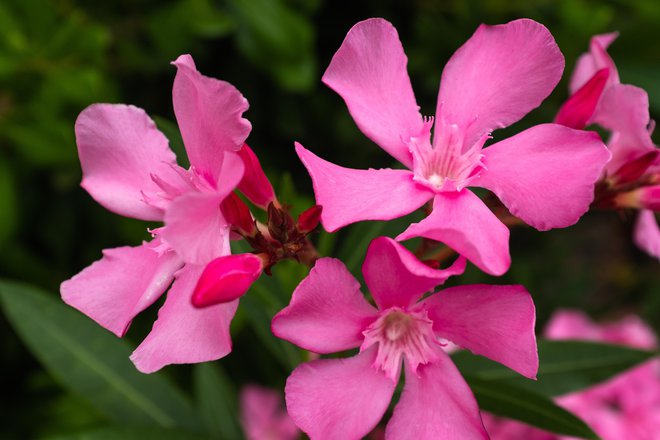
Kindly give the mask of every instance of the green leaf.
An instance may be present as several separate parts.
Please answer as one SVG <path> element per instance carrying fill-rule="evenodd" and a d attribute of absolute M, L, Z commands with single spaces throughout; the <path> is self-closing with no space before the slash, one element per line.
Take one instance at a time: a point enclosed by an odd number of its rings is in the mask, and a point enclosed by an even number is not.
<path fill-rule="evenodd" d="M 87 399 L 112 421 L 124 424 L 172 428 L 199 429 L 201 424 L 193 407 L 183 394 L 161 374 L 144 375 L 138 372 L 128 358 L 132 350 L 127 343 L 117 338 L 80 313 L 60 302 L 59 298 L 27 285 L 14 282 L 0 281 L 0 301 L 8 319 L 26 345 L 45 367 L 63 386 Z"/>
<path fill-rule="evenodd" d="M 606 380 L 652 358 L 658 353 L 623 346 L 583 341 L 554 341 L 542 340 L 538 342 L 540 366 L 536 381 L 526 379 L 515 372 L 497 363 L 465 351 L 455 353 L 452 358 L 462 373 L 485 381 L 516 385 L 550 397 L 581 390 Z"/>
<path fill-rule="evenodd" d="M 0 157 L 0 212 L 2 213 L 0 216 L 0 245 L 13 235 L 17 224 L 18 212 L 16 188 L 11 168 L 4 162 L 4 157 Z"/>
<path fill-rule="evenodd" d="M 199 410 L 206 425 L 207 431 L 211 437 L 227 440 L 238 440 L 242 439 L 241 430 L 237 422 L 238 416 L 236 397 L 236 391 L 221 366 L 210 363 L 203 363 L 195 366 L 194 373 L 194 384 Z"/>
<path fill-rule="evenodd" d="M 45 440 L 201 440 L 207 437 L 201 436 L 187 432 L 175 430 L 148 428 L 138 428 L 132 427 L 112 426 L 71 434 L 49 437 Z"/>
<path fill-rule="evenodd" d="M 558 406 L 547 397 L 513 385 L 483 380 L 469 376 L 464 376 L 470 386 L 481 409 L 503 417 L 518 420 L 545 430 L 565 435 L 589 439 L 598 440 L 599 438 L 584 422 L 571 413 Z"/>

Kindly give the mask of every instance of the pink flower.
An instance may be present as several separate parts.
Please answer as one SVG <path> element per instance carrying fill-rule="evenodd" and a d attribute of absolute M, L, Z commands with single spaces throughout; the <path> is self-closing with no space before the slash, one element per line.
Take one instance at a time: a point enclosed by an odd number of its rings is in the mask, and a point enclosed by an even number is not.
<path fill-rule="evenodd" d="M 274 390 L 255 385 L 247 385 L 240 391 L 240 405 L 241 421 L 247 440 L 296 440 L 299 436 L 299 431 L 284 409 L 281 394 Z"/>
<path fill-rule="evenodd" d="M 179 167 L 166 139 L 142 109 L 127 105 L 96 104 L 85 109 L 77 119 L 75 129 L 83 176 L 82 185 L 94 199 L 111 211 L 129 217 L 150 221 L 163 221 L 166 225 L 153 231 L 154 239 L 136 247 L 122 247 L 105 250 L 101 259 L 61 285 L 62 299 L 120 337 L 125 334 L 133 318 L 156 301 L 173 282 L 151 332 L 130 357 L 141 372 L 153 372 L 168 364 L 200 362 L 217 359 L 231 352 L 229 325 L 237 306 L 237 300 L 200 310 L 191 305 L 191 296 L 206 264 L 217 257 L 229 254 L 230 224 L 219 209 L 222 202 L 237 186 L 243 177 L 244 165 L 238 153 L 251 129 L 250 123 L 241 116 L 248 107 L 247 101 L 231 84 L 199 74 L 190 55 L 181 55 L 173 64 L 178 68 L 173 89 L 174 109 L 191 165 L 189 171 Z"/>
<path fill-rule="evenodd" d="M 380 237 L 371 242 L 363 267 L 363 276 L 377 307 L 372 306 L 361 294 L 359 284 L 340 261 L 330 258 L 321 259 L 294 292 L 290 305 L 275 316 L 271 325 L 274 334 L 312 352 L 324 354 L 359 348 L 359 354 L 345 359 L 322 359 L 303 364 L 294 370 L 286 384 L 286 400 L 289 413 L 297 425 L 313 439 L 360 439 L 375 427 L 387 409 L 404 364 L 406 379 L 402 395 L 387 426 L 385 438 L 395 439 L 488 438 L 480 420 L 478 407 L 471 391 L 439 342 L 445 339 L 502 363 L 528 377 L 535 377 L 538 365 L 534 330 L 535 313 L 531 296 L 520 286 L 499 286 L 477 285 L 450 288 L 422 299 L 423 295 L 445 281 L 449 276 L 462 273 L 466 259 L 460 258 L 446 270 L 435 270 L 418 261 L 414 255 L 390 238 Z"/>
<path fill-rule="evenodd" d="M 450 59 L 443 72 L 435 119 L 421 117 L 406 70 L 407 60 L 395 29 L 385 20 L 376 18 L 360 22 L 350 30 L 323 77 L 324 82 L 343 97 L 353 118 L 362 132 L 409 169 L 356 170 L 344 168 L 322 160 L 298 144 L 295 149 L 313 179 L 317 203 L 323 207 L 321 221 L 327 230 L 332 231 L 354 222 L 365 220 L 389 220 L 410 213 L 433 198 L 433 212 L 421 222 L 412 225 L 396 239 L 403 240 L 417 236 L 444 242 L 486 272 L 499 275 L 506 272 L 510 264 L 508 245 L 509 231 L 467 186 L 478 186 L 494 191 L 513 214 L 540 230 L 572 225 L 586 212 L 593 197 L 593 187 L 610 155 L 596 135 L 553 124 L 540 125 L 483 149 L 491 131 L 514 123 L 540 104 L 559 81 L 564 67 L 563 57 L 549 31 L 539 23 L 525 19 L 498 26 L 480 26 L 475 33 Z M 431 131 L 435 120 L 435 133 L 431 141 Z"/>

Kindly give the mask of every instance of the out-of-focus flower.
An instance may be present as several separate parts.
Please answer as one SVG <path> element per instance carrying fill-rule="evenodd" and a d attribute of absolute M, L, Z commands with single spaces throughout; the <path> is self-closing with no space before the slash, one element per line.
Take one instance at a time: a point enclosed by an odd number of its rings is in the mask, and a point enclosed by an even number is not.
<path fill-rule="evenodd" d="M 247 385 L 240 391 L 240 418 L 247 440 L 296 440 L 299 436 L 299 430 L 283 408 L 283 396 L 275 390 L 255 385 Z"/>
<path fill-rule="evenodd" d="M 300 365 L 288 379 L 285 391 L 288 411 L 296 424 L 313 439 L 360 439 L 376 426 L 388 407 L 403 368 L 405 372 L 405 386 L 386 430 L 386 439 L 487 438 L 473 394 L 442 347 L 441 340 L 450 340 L 463 347 L 502 363 L 527 377 L 534 378 L 539 364 L 534 333 L 535 311 L 530 295 L 520 286 L 473 285 L 449 288 L 422 299 L 424 295 L 453 275 L 462 273 L 466 261 L 462 257 L 446 270 L 435 270 L 420 262 L 412 253 L 390 238 L 379 237 L 370 244 L 363 267 L 364 278 L 376 305 L 372 306 L 361 294 L 359 284 L 340 261 L 330 258 L 319 259 L 307 278 L 294 291 L 290 305 L 275 316 L 272 323 L 273 334 L 312 352 L 324 354 L 359 348 L 359 355 L 344 359 L 320 359 Z"/>

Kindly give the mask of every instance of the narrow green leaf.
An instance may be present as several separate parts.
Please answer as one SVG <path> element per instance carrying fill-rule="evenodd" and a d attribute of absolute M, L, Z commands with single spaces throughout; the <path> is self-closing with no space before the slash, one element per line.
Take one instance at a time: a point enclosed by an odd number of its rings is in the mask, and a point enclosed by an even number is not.
<path fill-rule="evenodd" d="M 211 437 L 227 440 L 238 440 L 242 439 L 241 430 L 238 424 L 238 415 L 236 397 L 236 391 L 221 366 L 211 363 L 203 363 L 195 366 L 194 373 L 194 384 L 199 410 L 206 425 L 207 431 Z"/>
<path fill-rule="evenodd" d="M 571 413 L 560 407 L 547 397 L 514 385 L 482 380 L 469 376 L 464 376 L 471 388 L 481 409 L 503 417 L 517 420 L 542 429 L 560 434 L 589 439 L 598 440 L 599 438 L 584 422 Z"/>
<path fill-rule="evenodd" d="M 49 437 L 45 440 L 204 440 L 206 437 L 183 431 L 163 429 L 115 426 L 110 426 L 72 434 L 60 435 Z"/>
<path fill-rule="evenodd" d="M 27 285 L 14 282 L 0 281 L 0 301 L 8 319 L 26 345 L 45 367 L 63 386 L 87 399 L 111 420 L 124 424 L 172 428 L 199 429 L 201 424 L 191 404 L 182 393 L 161 374 L 144 375 L 138 372 L 128 358 L 132 350 L 127 343 L 117 338 L 80 313 L 60 302 L 59 298 Z"/>

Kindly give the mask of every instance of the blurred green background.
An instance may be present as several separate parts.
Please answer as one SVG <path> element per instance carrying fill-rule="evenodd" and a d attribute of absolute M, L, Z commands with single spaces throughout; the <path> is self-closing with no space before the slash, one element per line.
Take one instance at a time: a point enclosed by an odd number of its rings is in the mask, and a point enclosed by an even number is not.
<path fill-rule="evenodd" d="M 137 243 L 148 237 L 144 223 L 119 217 L 101 208 L 79 186 L 81 176 L 73 133 L 74 119 L 83 108 L 94 102 L 124 102 L 144 108 L 168 136 L 179 157 L 184 157 L 171 105 L 171 88 L 175 70 L 168 63 L 182 53 L 192 54 L 201 73 L 233 83 L 251 103 L 246 115 L 254 127 L 248 140 L 279 190 L 280 199 L 298 212 L 312 203 L 311 181 L 293 152 L 294 139 L 326 159 L 347 166 L 359 168 L 389 166 L 391 159 L 358 131 L 339 97 L 319 82 L 323 71 L 351 25 L 372 15 L 388 18 L 397 28 L 409 58 L 409 71 L 422 113 L 433 114 L 440 75 L 445 62 L 482 22 L 494 24 L 525 16 L 540 21 L 550 29 L 567 59 L 567 75 L 545 104 L 509 130 L 495 133 L 496 139 L 551 119 L 566 96 L 567 79 L 578 55 L 587 49 L 591 34 L 619 30 L 620 36 L 611 49 L 623 82 L 643 86 L 650 94 L 652 117 L 660 117 L 660 3 L 656 0 L 597 1 L 579 0 L 433 0 L 340 2 L 325 0 L 122 0 L 102 2 L 87 0 L 2 0 L 0 8 L 0 277 L 38 285 L 57 295 L 59 284 L 101 256 L 100 249 Z M 658 262 L 638 251 L 631 242 L 632 217 L 611 212 L 594 212 L 572 228 L 541 233 L 520 227 L 512 232 L 512 269 L 498 283 L 523 283 L 535 297 L 540 327 L 556 307 L 578 307 L 598 318 L 615 317 L 627 312 L 635 312 L 660 329 L 660 285 Z M 0 417 L 0 438 L 31 438 L 70 433 L 104 424 L 107 419 L 83 398 L 62 388 L 24 346 L 4 316 L 0 315 L 0 351 L 2 358 Z M 240 312 L 233 326 L 235 352 L 220 363 L 235 386 L 252 380 L 280 388 L 289 369 L 266 352 L 266 342 L 250 343 L 261 332 Z M 353 255 L 353 271 L 357 272 L 363 254 L 345 251 L 363 231 L 349 228 L 335 236 L 317 235 L 326 254 Z M 275 277 L 289 294 L 306 269 L 289 265 L 275 268 Z M 136 344 L 147 332 L 158 310 L 154 306 L 132 326 L 127 338 Z M 190 367 L 170 367 L 164 372 L 186 390 L 192 387 Z M 459 282 L 493 281 L 472 268 Z M 403 229 L 394 224 L 392 234 Z"/>

